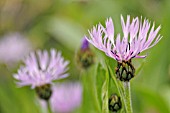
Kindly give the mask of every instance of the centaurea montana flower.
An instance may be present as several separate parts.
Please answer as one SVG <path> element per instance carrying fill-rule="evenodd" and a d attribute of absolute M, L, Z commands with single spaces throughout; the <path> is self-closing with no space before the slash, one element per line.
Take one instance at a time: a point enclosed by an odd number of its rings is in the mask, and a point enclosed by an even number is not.
<path fill-rule="evenodd" d="M 50 50 L 50 56 L 46 50 L 43 51 L 39 50 L 35 52 L 30 53 L 30 55 L 24 60 L 25 66 L 21 66 L 19 70 L 18 69 L 18 73 L 14 75 L 14 78 L 18 80 L 17 84 L 20 86 L 24 86 L 31 85 L 32 87 L 33 88 L 42 86 L 46 84 L 51 84 L 53 80 L 55 80 L 67 77 L 69 75 L 65 72 L 68 70 L 67 66 L 69 63 L 70 62 L 63 60 L 65 59 L 61 56 L 61 52 L 58 51 L 58 52 L 53 49 Z"/>
<path fill-rule="evenodd" d="M 158 26 L 155 30 L 155 24 L 153 23 L 152 27 L 150 22 L 146 18 L 142 23 L 142 17 L 141 20 L 137 17 L 132 19 L 132 22 L 130 22 L 130 17 L 128 14 L 126 22 L 124 20 L 122 16 L 121 17 L 121 21 L 123 33 L 122 39 L 120 33 L 118 33 L 115 39 L 114 25 L 111 18 L 106 19 L 106 27 L 102 26 L 100 23 L 97 25 L 92 28 L 94 29 L 89 30 L 90 37 L 85 36 L 87 40 L 97 48 L 106 53 L 106 55 L 118 61 L 118 66 L 116 70 L 116 75 L 121 75 L 125 72 L 127 76 L 125 78 L 127 79 L 124 81 L 129 81 L 131 77 L 129 76 L 134 76 L 134 68 L 131 63 L 131 59 L 136 58 L 145 58 L 146 56 L 147 55 L 140 56 L 138 55 L 142 52 L 152 47 L 158 43 L 162 37 L 159 33 L 158 35 L 159 29 L 160 31 L 161 26 Z M 127 70 L 126 67 L 130 67 L 131 70 Z M 119 68 L 123 68 L 120 73 Z M 119 77 L 119 79 L 123 79 L 121 78 Z"/>

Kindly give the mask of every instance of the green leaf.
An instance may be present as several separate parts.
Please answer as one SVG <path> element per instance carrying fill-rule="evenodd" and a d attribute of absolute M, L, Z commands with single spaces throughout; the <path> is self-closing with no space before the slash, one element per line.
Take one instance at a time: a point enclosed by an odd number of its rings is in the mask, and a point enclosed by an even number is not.
<path fill-rule="evenodd" d="M 98 66 L 94 67 L 96 66 L 93 66 L 87 70 L 82 71 L 81 79 L 83 84 L 84 91 L 83 92 L 83 98 L 82 113 L 86 113 L 89 112 L 87 113 L 94 112 L 101 113 L 101 108 L 98 96 L 97 87 L 96 80 L 96 76 L 98 76 L 97 74 Z"/>
<path fill-rule="evenodd" d="M 106 76 L 105 81 L 103 84 L 102 89 L 102 113 L 109 113 L 108 104 L 108 99 L 109 99 L 108 95 L 109 81 L 109 73 L 107 69 L 105 75 Z"/>
<path fill-rule="evenodd" d="M 105 75 L 106 71 L 104 69 L 101 65 L 100 62 L 97 66 L 96 71 L 96 82 L 97 94 L 100 106 L 101 108 L 102 106 L 102 97 L 101 99 L 102 95 L 101 96 L 102 93 L 102 87 L 105 81 Z"/>

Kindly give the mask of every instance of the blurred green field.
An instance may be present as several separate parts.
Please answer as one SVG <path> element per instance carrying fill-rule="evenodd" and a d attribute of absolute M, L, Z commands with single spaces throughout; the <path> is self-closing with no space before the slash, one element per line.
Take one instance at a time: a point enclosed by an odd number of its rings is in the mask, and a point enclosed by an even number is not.
<path fill-rule="evenodd" d="M 78 51 L 80 47 L 82 37 L 88 33 L 88 29 L 99 22 L 103 24 L 108 17 L 112 17 L 115 27 L 116 32 L 121 30 L 120 16 L 121 14 L 125 17 L 130 14 L 133 17 L 139 16 L 145 17 L 156 23 L 156 26 L 161 25 L 161 29 L 160 33 L 163 37 L 161 41 L 154 47 L 147 51 L 148 55 L 146 59 L 136 59 L 132 62 L 137 66 L 142 64 L 142 68 L 138 72 L 135 78 L 131 81 L 132 85 L 132 98 L 134 113 L 170 113 L 170 52 L 169 48 L 170 36 L 170 0 L 92 0 L 0 0 L 0 39 L 4 37 L 7 33 L 17 32 L 22 34 L 30 41 L 32 50 L 54 48 L 61 51 L 65 59 L 70 60 L 69 70 L 70 76 L 60 82 L 67 80 L 72 81 L 81 81 L 84 87 L 83 100 L 82 105 L 73 112 L 76 113 L 101 113 L 102 97 L 101 99 L 102 86 L 105 80 L 106 70 L 100 63 L 106 61 L 114 71 L 116 63 L 113 59 L 109 58 L 95 48 L 91 46 L 92 49 L 95 54 L 95 64 L 87 71 L 81 72 L 76 63 L 75 57 L 76 51 Z M 0 113 L 39 113 L 43 112 L 40 107 L 37 101 L 35 92 L 28 87 L 18 88 L 15 83 L 16 82 L 12 76 L 15 73 L 22 62 L 20 61 L 10 64 L 5 64 L 0 58 Z M 112 80 L 109 80 L 109 95 L 117 91 Z"/>

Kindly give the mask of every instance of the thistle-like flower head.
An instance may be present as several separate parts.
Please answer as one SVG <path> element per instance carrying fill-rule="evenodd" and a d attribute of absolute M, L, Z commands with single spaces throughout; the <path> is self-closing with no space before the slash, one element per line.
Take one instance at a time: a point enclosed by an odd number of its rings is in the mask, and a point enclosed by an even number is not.
<path fill-rule="evenodd" d="M 100 23 L 92 28 L 93 29 L 89 30 L 90 37 L 87 37 L 86 35 L 86 39 L 97 48 L 104 52 L 110 57 L 118 61 L 119 62 L 128 61 L 132 59 L 133 58 L 145 58 L 146 56 L 147 55 L 139 56 L 139 55 L 141 52 L 146 50 L 152 47 L 158 43 L 162 37 L 159 33 L 158 35 L 159 29 L 160 31 L 161 26 L 160 26 L 155 29 L 155 25 L 153 22 L 152 26 L 150 21 L 146 19 L 145 18 L 143 22 L 141 17 L 141 21 L 138 17 L 132 19 L 132 21 L 130 21 L 130 17 L 128 14 L 126 22 L 124 20 L 122 16 L 121 17 L 121 21 L 122 27 L 123 35 L 122 37 L 120 33 L 118 33 L 115 39 L 114 26 L 114 25 L 111 18 L 108 18 L 106 21 L 106 27 L 102 26 Z"/>
<path fill-rule="evenodd" d="M 50 55 L 46 50 L 43 51 L 39 50 L 35 52 L 30 53 L 30 54 L 24 61 L 25 65 L 20 67 L 17 74 L 14 75 L 14 78 L 18 80 L 17 84 L 20 86 L 24 86 L 31 85 L 32 87 L 33 88 L 41 86 L 48 84 L 51 84 L 53 80 L 64 78 L 68 76 L 69 75 L 65 72 L 68 70 L 67 66 L 69 63 L 70 62 L 63 60 L 65 59 L 61 56 L 61 52 L 58 52 L 53 49 L 51 49 L 50 51 Z"/>

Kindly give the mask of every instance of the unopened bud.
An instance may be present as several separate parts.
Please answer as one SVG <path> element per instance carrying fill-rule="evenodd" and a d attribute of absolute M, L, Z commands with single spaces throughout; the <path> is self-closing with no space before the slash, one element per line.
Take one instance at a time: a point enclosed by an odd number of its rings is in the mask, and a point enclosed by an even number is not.
<path fill-rule="evenodd" d="M 77 56 L 77 62 L 79 66 L 85 69 L 86 69 L 91 66 L 94 62 L 94 55 L 89 47 L 89 42 L 84 38 L 83 37 L 82 46 L 81 44 L 81 49 L 78 51 Z"/>
<path fill-rule="evenodd" d="M 122 106 L 121 100 L 120 97 L 115 94 L 113 94 L 109 99 L 109 110 L 113 112 L 116 112 L 120 110 Z"/>

